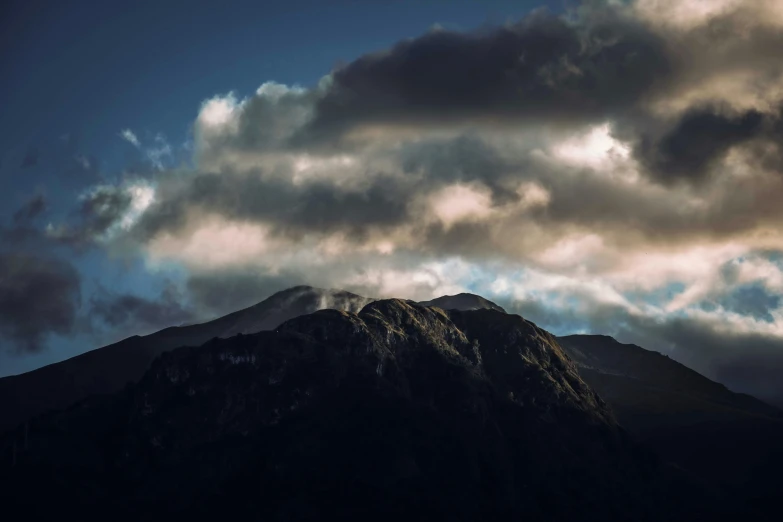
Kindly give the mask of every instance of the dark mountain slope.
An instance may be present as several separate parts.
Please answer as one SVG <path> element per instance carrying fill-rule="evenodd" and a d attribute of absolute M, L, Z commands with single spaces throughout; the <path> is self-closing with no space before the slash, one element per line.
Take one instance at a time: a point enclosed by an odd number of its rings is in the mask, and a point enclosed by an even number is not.
<path fill-rule="evenodd" d="M 679 401 L 666 401 L 667 407 L 686 406 L 692 402 L 702 408 L 707 403 L 712 404 L 711 411 L 739 411 L 769 416 L 782 416 L 783 412 L 751 396 L 734 392 L 670 358 L 657 352 L 646 350 L 636 345 L 620 343 L 611 337 L 599 335 L 572 335 L 557 338 L 559 342 L 584 373 L 597 372 L 601 375 L 632 379 L 634 384 L 643 383 L 647 387 L 653 387 L 679 396 Z M 605 398 L 620 401 L 633 398 L 607 385 Z M 645 409 L 656 406 L 648 403 Z"/>
<path fill-rule="evenodd" d="M 611 407 L 618 417 L 620 424 L 640 440 L 656 450 L 664 459 L 673 462 L 722 490 L 724 498 L 734 505 L 736 510 L 759 520 L 776 511 L 777 500 L 783 493 L 783 479 L 780 472 L 783 467 L 783 412 L 749 395 L 735 393 L 666 356 L 634 345 L 622 344 L 610 337 L 598 335 L 573 335 L 558 338 L 558 342 L 577 366 L 579 374 Z M 453 309 L 493 308 L 475 300 L 468 302 L 449 301 L 445 296 L 443 303 Z"/>
<path fill-rule="evenodd" d="M 632 443 L 596 394 L 585 384 L 551 335 L 521 318 L 489 310 L 450 313 L 393 299 L 369 304 L 358 314 L 327 310 L 292 319 L 273 331 L 213 340 L 200 347 L 186 347 L 162 354 L 139 382 L 113 395 L 89 398 L 66 411 L 46 414 L 3 436 L 0 484 L 5 509 L 34 519 L 69 516 L 91 519 L 164 520 L 240 519 L 287 520 L 671 520 L 686 515 L 684 496 L 698 504 L 701 499 L 687 483 L 674 485 L 655 459 Z"/>
<path fill-rule="evenodd" d="M 632 345 L 622 344 L 610 337 L 593 335 L 574 335 L 558 338 L 559 343 L 578 366 L 580 376 L 609 403 L 621 423 L 639 439 L 658 450 L 661 455 L 693 471 L 705 479 L 728 487 L 730 492 L 763 512 L 772 507 L 783 492 L 783 412 L 748 395 L 735 393 L 664 355 Z"/>
<path fill-rule="evenodd" d="M 206 323 L 179 327 L 171 327 L 143 337 L 134 336 L 114 344 L 85 353 L 76 357 L 23 374 L 0 379 L 0 430 L 10 428 L 37 414 L 53 409 L 64 408 L 87 396 L 118 391 L 127 383 L 137 381 L 149 367 L 150 363 L 160 354 L 181 346 L 198 346 L 215 337 L 227 338 L 240 333 L 251 333 L 274 328 L 286 320 L 324 308 L 358 311 L 371 300 L 348 292 L 299 286 L 275 294 L 258 304 Z"/>

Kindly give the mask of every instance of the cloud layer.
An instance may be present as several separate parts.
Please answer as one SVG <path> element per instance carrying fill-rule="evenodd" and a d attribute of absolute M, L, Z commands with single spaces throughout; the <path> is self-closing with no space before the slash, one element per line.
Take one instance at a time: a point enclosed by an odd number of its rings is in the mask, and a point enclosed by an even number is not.
<path fill-rule="evenodd" d="M 311 88 L 267 82 L 247 98 L 231 92 L 204 100 L 193 125 L 192 168 L 164 168 L 165 139 L 143 153 L 155 168 L 115 184 L 103 183 L 84 191 L 70 218 L 47 229 L 48 237 L 67 244 L 98 245 L 115 253 L 141 252 L 151 270 L 173 265 L 187 270 L 186 305 L 170 304 L 175 316 L 224 313 L 256 301 L 273 290 L 299 283 L 345 288 L 369 296 L 391 295 L 421 299 L 466 290 L 486 295 L 558 332 L 596 331 L 669 352 L 696 368 L 744 390 L 783 395 L 773 380 L 783 367 L 783 324 L 781 320 L 783 199 L 783 64 L 775 50 L 783 48 L 783 11 L 774 0 L 638 0 L 634 2 L 586 1 L 561 16 L 539 9 L 518 22 L 468 33 L 437 29 L 337 67 Z M 105 307 L 105 322 L 144 320 L 148 306 L 122 298 Z M 34 218 L 40 210 L 32 204 L 19 212 L 19 222 Z M 142 141 L 127 128 L 121 136 L 138 149 Z"/>

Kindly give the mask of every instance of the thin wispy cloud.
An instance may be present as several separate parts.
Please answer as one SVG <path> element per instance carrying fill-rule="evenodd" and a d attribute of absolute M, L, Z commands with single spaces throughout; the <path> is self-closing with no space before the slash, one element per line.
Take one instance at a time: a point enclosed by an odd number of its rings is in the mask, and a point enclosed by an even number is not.
<path fill-rule="evenodd" d="M 138 138 L 134 132 L 129 129 L 125 129 L 120 132 L 120 137 L 131 144 L 136 147 L 140 147 L 140 142 Z"/>

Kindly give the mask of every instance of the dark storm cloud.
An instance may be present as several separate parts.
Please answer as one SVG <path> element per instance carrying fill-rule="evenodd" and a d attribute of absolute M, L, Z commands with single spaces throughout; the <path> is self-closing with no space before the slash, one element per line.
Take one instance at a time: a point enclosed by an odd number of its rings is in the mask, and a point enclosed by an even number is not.
<path fill-rule="evenodd" d="M 179 325 L 194 318 L 192 312 L 184 303 L 184 299 L 180 292 L 172 284 L 166 284 L 157 298 L 149 298 L 127 293 L 116 293 L 101 289 L 90 297 L 90 312 L 92 317 L 99 319 L 115 331 L 141 331 Z"/>
<path fill-rule="evenodd" d="M 524 165 L 517 163 L 512 163 L 502 158 L 498 151 L 479 136 L 467 134 L 452 139 L 420 141 L 409 144 L 400 151 L 400 163 L 402 171 L 407 175 L 413 175 L 429 180 L 429 185 L 434 186 L 452 183 L 479 182 L 488 187 L 492 192 L 495 203 L 501 204 L 518 198 L 504 182 L 511 177 L 520 178 L 518 170 Z M 418 191 L 426 187 L 419 186 Z"/>
<path fill-rule="evenodd" d="M 26 224 L 33 221 L 45 211 L 47 207 L 47 202 L 43 195 L 40 194 L 33 197 L 13 213 L 13 222 L 17 225 Z"/>
<path fill-rule="evenodd" d="M 686 34 L 674 34 L 634 17 L 630 11 L 602 2 L 585 2 L 574 15 L 558 16 L 540 10 L 513 24 L 466 33 L 437 30 L 402 42 L 385 51 L 364 56 L 332 72 L 329 82 L 310 90 L 267 84 L 241 105 L 231 98 L 232 123 L 223 128 L 196 122 L 202 130 L 199 153 L 212 170 L 158 188 L 157 199 L 134 232 L 144 241 L 161 233 L 193 225 L 194 214 L 216 214 L 233 220 L 270 222 L 276 234 L 295 239 L 309 233 L 342 233 L 361 241 L 369 229 L 414 225 L 433 251 L 454 252 L 477 242 L 476 252 L 498 247 L 486 244 L 498 226 L 463 222 L 446 230 L 438 223 L 420 223 L 407 204 L 449 183 L 475 183 L 492 191 L 492 206 L 501 207 L 519 200 L 519 181 L 534 180 L 550 192 L 548 207 L 521 218 L 506 212 L 503 219 L 517 226 L 533 223 L 565 232 L 569 229 L 597 227 L 621 241 L 634 234 L 659 242 L 727 237 L 764 225 L 777 226 L 780 187 L 747 183 L 740 186 L 724 185 L 703 196 L 704 204 L 692 206 L 692 192 L 656 192 L 647 185 L 631 185 L 530 158 L 533 148 L 548 148 L 547 138 L 534 136 L 529 125 L 556 123 L 565 134 L 585 132 L 582 124 L 611 122 L 613 132 L 630 144 L 645 173 L 668 189 L 674 180 L 702 181 L 732 146 L 777 140 L 781 120 L 773 115 L 703 104 L 672 118 L 649 113 L 649 102 L 679 95 L 693 79 L 689 69 L 720 70 L 720 63 L 697 64 L 699 58 L 722 50 L 719 37 L 731 43 L 731 60 L 737 62 L 772 37 L 763 31 L 739 39 L 741 24 L 730 16 L 718 20 L 712 31 L 697 28 Z M 336 182 L 332 178 L 296 184 L 292 168 L 271 177 L 262 165 L 252 173 L 233 173 L 235 152 L 286 154 L 291 139 L 317 156 L 319 138 L 330 140 L 365 124 L 387 127 L 399 123 L 413 134 L 391 153 L 396 176 L 372 171 L 372 153 L 336 140 L 337 152 L 354 152 L 367 171 L 362 183 Z M 502 156 L 485 130 L 522 132 L 528 133 L 511 155 Z M 429 128 L 463 122 L 469 125 L 457 139 L 422 138 Z M 765 148 L 757 157 L 773 164 L 776 157 Z M 369 133 L 363 138 L 374 147 L 384 140 Z M 769 52 L 761 51 L 763 64 L 768 64 Z"/>
<path fill-rule="evenodd" d="M 132 197 L 127 191 L 117 187 L 109 186 L 100 186 L 84 196 L 71 221 L 47 232 L 51 238 L 61 243 L 78 248 L 83 248 L 90 245 L 111 227 L 119 222 L 131 206 Z"/>
<path fill-rule="evenodd" d="M 8 225 L 0 224 L 0 246 L 4 247 L 9 250 L 28 251 L 34 251 L 38 253 L 51 253 L 52 241 L 46 237 L 44 231 L 35 222 L 48 210 L 49 202 L 43 195 L 38 194 L 18 207 L 11 216 Z"/>
<path fill-rule="evenodd" d="M 103 232 L 120 219 L 130 206 L 132 202 L 131 196 L 125 191 L 107 187 L 102 187 L 85 197 L 79 210 L 79 216 L 83 221 L 86 230 L 95 234 L 99 234 Z"/>
<path fill-rule="evenodd" d="M 403 125 L 411 128 L 466 123 L 470 125 L 538 125 L 575 127 L 581 124 L 613 120 L 618 136 L 636 145 L 634 151 L 653 179 L 668 184 L 678 180 L 701 182 L 731 147 L 757 138 L 780 139 L 781 133 L 770 128 L 780 126 L 779 112 L 731 108 L 748 106 L 754 96 L 765 96 L 783 70 L 774 50 L 783 47 L 783 33 L 768 27 L 748 8 L 729 10 L 703 25 L 684 33 L 657 27 L 631 16 L 627 10 L 601 2 L 585 2 L 571 17 L 556 16 L 541 10 L 514 24 L 467 33 L 438 30 L 399 43 L 388 50 L 364 56 L 332 72 L 331 83 L 316 100 L 313 118 L 293 141 L 310 147 L 322 140 L 333 143 L 351 129 L 365 125 Z M 652 102 L 676 101 L 685 94 L 701 91 L 754 68 L 759 72 L 753 86 L 725 101 L 720 111 L 710 103 L 717 98 L 706 95 L 671 124 L 668 117 L 649 111 Z M 771 158 L 780 171 L 782 155 L 779 151 Z"/>
<path fill-rule="evenodd" d="M 80 304 L 80 277 L 71 264 L 59 259 L 42 255 L 17 252 L 0 252 L 0 335 L 19 351 L 26 352 L 38 351 L 49 334 L 69 334 L 74 326 Z"/>
<path fill-rule="evenodd" d="M 654 175 L 658 179 L 666 183 L 682 179 L 698 181 L 707 176 L 710 167 L 723 157 L 730 148 L 762 135 L 766 131 L 772 131 L 774 137 L 774 122 L 767 122 L 764 114 L 754 110 L 737 115 L 723 115 L 714 107 L 692 109 L 682 116 L 675 127 L 653 144 L 649 138 L 643 138 L 636 150 L 637 155 Z"/>
<path fill-rule="evenodd" d="M 570 21 L 541 10 L 512 25 L 471 33 L 459 33 L 439 30 L 399 43 L 388 51 L 367 55 L 333 72 L 332 85 L 316 105 L 316 115 L 307 132 L 322 137 L 365 123 L 443 123 L 467 120 L 502 121 L 530 120 L 549 123 L 591 121 L 618 114 L 632 106 L 670 73 L 670 64 L 663 41 L 645 27 L 615 10 L 600 6 L 583 9 L 579 20 Z"/>
<path fill-rule="evenodd" d="M 162 188 L 163 198 L 146 212 L 136 229 L 136 233 L 149 238 L 163 230 L 174 230 L 185 225 L 187 212 L 193 208 L 206 215 L 215 213 L 231 219 L 270 222 L 278 233 L 295 237 L 306 231 L 328 232 L 343 231 L 360 236 L 366 227 L 398 224 L 404 218 L 406 210 L 405 194 L 396 179 L 380 176 L 366 190 L 348 191 L 329 183 L 313 183 L 298 187 L 285 180 L 265 180 L 256 175 L 229 176 L 224 174 L 205 173 L 194 175 L 185 185 L 175 182 L 168 193 Z"/>

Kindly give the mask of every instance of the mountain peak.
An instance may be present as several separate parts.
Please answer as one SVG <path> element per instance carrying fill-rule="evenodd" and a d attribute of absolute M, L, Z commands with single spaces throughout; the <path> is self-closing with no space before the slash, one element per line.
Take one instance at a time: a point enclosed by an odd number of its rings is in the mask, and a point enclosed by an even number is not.
<path fill-rule="evenodd" d="M 504 308 L 489 300 L 479 295 L 468 293 L 461 293 L 454 295 L 447 295 L 439 297 L 429 301 L 420 302 L 419 304 L 426 306 L 435 306 L 447 310 L 458 310 L 463 311 L 485 309 L 495 310 L 503 313 L 507 313 Z"/>
<path fill-rule="evenodd" d="M 19 429 L 0 438 L 0 451 L 18 456 L 12 465 L 0 462 L 0 489 L 35 518 L 49 518 L 54 512 L 81 513 L 88 494 L 98 519 L 108 513 L 127 514 L 129 519 L 186 520 L 213 518 L 296 520 L 322 518 L 361 520 L 440 519 L 489 520 L 574 520 L 589 510 L 593 520 L 622 519 L 654 520 L 671 518 L 647 515 L 659 509 L 668 487 L 655 462 L 643 456 L 614 421 L 608 408 L 581 379 L 552 336 L 519 317 L 482 310 L 449 312 L 396 298 L 369 303 L 358 313 L 326 309 L 291 319 L 275 330 L 211 341 L 200 347 L 184 347 L 161 354 L 138 382 L 117 393 L 84 401 L 77 408 L 36 418 L 24 435 Z M 41 490 L 57 492 L 56 502 L 33 502 Z"/>

